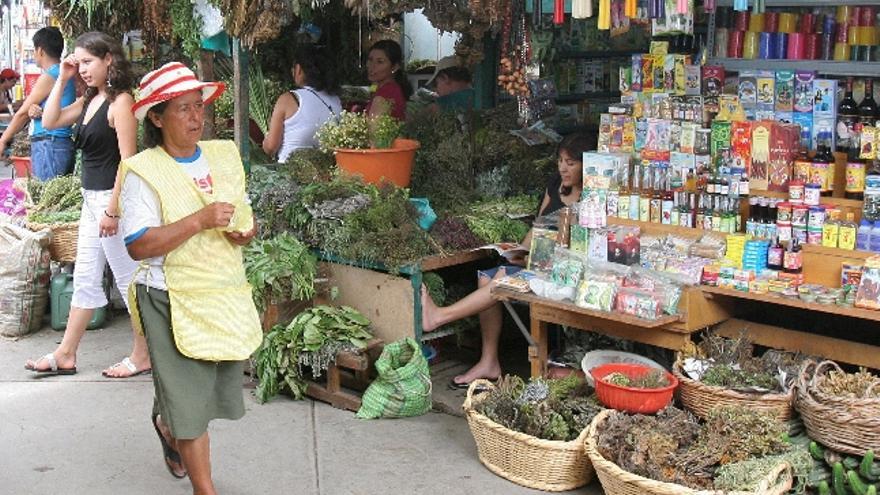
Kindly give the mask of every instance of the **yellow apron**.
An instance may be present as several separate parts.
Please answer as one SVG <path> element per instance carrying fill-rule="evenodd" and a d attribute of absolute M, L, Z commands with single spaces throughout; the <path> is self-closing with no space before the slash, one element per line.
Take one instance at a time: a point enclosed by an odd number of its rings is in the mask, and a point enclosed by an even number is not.
<path fill-rule="evenodd" d="M 214 202 L 227 202 L 235 205 L 235 213 L 229 228 L 202 231 L 166 255 L 163 267 L 171 306 L 172 330 L 177 348 L 183 355 L 195 359 L 213 361 L 246 360 L 261 343 L 262 333 L 258 315 L 244 271 L 241 248 L 225 239 L 224 231 L 248 232 L 253 226 L 253 213 L 246 201 L 244 170 L 236 146 L 230 141 L 208 141 L 198 143 L 211 171 L 213 194 L 201 192 L 181 166 L 160 147 L 151 148 L 121 162 L 123 178 L 130 172 L 137 174 L 156 192 L 160 202 L 163 225 L 172 224 Z M 133 323 L 138 332 L 143 333 L 136 298 L 135 284 L 131 284 L 128 295 Z"/>

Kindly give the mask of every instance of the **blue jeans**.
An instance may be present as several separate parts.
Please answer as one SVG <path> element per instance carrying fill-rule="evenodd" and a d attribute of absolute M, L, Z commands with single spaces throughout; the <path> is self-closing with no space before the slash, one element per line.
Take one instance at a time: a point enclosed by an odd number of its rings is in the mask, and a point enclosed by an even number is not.
<path fill-rule="evenodd" d="M 31 143 L 31 155 L 33 172 L 36 178 L 42 181 L 46 181 L 55 177 L 72 173 L 74 166 L 74 142 L 68 137 L 51 137 L 46 139 L 39 139 Z"/>

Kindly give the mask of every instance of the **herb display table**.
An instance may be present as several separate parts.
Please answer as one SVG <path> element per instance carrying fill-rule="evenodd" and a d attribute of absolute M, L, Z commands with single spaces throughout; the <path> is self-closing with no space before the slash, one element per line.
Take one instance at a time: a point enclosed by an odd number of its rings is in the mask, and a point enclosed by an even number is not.
<path fill-rule="evenodd" d="M 691 342 L 691 334 L 702 330 L 706 327 L 726 320 L 732 315 L 728 303 L 710 301 L 699 288 L 690 288 L 683 291 L 679 315 L 667 316 L 654 320 L 647 320 L 619 313 L 588 310 L 567 302 L 552 301 L 538 296 L 496 287 L 492 291 L 493 298 L 503 302 L 517 301 L 529 304 L 531 319 L 530 332 L 534 345 L 530 345 L 529 354 L 532 376 L 541 376 L 546 372 L 548 355 L 548 324 L 558 324 L 630 340 L 677 351 Z"/>

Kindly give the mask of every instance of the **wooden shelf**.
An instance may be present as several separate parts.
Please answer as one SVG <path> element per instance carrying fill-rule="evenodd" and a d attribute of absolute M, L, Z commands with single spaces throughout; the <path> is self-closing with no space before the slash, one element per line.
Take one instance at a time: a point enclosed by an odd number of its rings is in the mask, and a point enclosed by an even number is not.
<path fill-rule="evenodd" d="M 824 205 L 830 205 L 857 210 L 861 210 L 863 206 L 863 201 L 844 198 L 832 197 L 820 197 L 820 203 Z M 750 190 L 751 196 L 761 196 L 779 199 L 788 199 L 789 196 L 787 192 L 778 191 L 760 190 Z"/>
<path fill-rule="evenodd" d="M 423 272 L 431 271 L 476 261 L 488 258 L 493 251 L 480 249 L 478 250 L 454 252 L 448 256 L 441 256 L 439 255 L 423 258 L 420 263 L 420 267 Z"/>
<path fill-rule="evenodd" d="M 826 305 L 822 304 L 805 302 L 799 299 L 790 299 L 768 294 L 755 294 L 716 287 L 702 286 L 702 290 L 707 293 L 730 297 L 797 308 L 855 318 L 876 321 L 880 322 L 880 311 L 870 310 L 858 308 L 846 308 L 835 305 Z"/>
<path fill-rule="evenodd" d="M 694 228 L 640 221 L 615 217 L 608 217 L 607 220 L 609 226 L 617 225 L 622 226 L 640 227 L 641 232 L 654 235 L 671 234 L 692 239 L 697 239 L 707 234 L 724 237 L 725 233 Z"/>
<path fill-rule="evenodd" d="M 585 309 L 568 302 L 560 302 L 540 297 L 532 293 L 522 293 L 498 287 L 494 287 L 491 292 L 494 299 L 499 300 L 513 300 L 528 303 L 537 303 L 543 306 L 571 313 L 594 318 L 624 323 L 632 326 L 646 328 L 656 328 L 678 323 L 682 318 L 678 315 L 663 316 L 655 320 L 649 320 L 619 313 Z"/>

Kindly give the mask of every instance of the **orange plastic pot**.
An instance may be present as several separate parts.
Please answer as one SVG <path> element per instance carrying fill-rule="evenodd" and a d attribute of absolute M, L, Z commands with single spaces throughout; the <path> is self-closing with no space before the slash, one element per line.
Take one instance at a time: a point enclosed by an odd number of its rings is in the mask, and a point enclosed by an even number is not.
<path fill-rule="evenodd" d="M 335 149 L 336 163 L 345 174 L 353 176 L 361 176 L 365 182 L 377 185 L 384 181 L 389 181 L 399 187 L 409 187 L 415 155 L 420 146 L 418 141 L 408 139 L 398 138 L 393 143 L 391 148 L 385 149 Z"/>
<path fill-rule="evenodd" d="M 31 157 L 26 157 L 10 156 L 9 158 L 13 165 L 14 169 L 15 177 L 22 177 L 26 178 L 32 176 L 32 172 Z"/>

